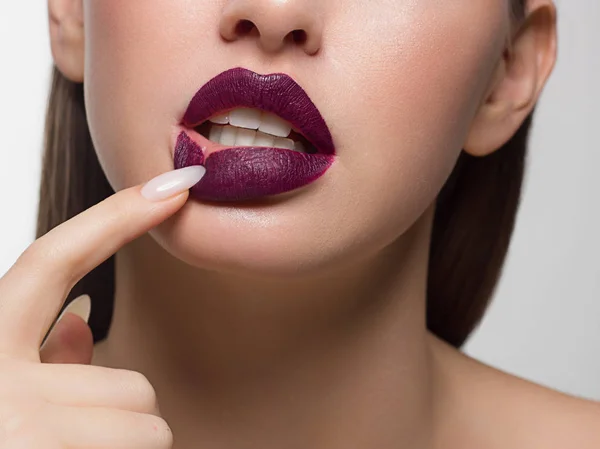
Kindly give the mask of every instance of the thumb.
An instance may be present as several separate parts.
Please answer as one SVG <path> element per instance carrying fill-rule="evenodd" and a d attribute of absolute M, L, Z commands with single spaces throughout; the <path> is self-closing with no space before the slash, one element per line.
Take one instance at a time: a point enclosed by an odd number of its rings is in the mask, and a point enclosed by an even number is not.
<path fill-rule="evenodd" d="M 40 358 L 43 363 L 84 364 L 90 364 L 92 359 L 93 351 L 93 335 L 87 323 L 89 319 L 91 308 L 91 301 L 89 295 L 82 295 L 74 300 L 67 306 L 58 319 L 40 350 Z"/>

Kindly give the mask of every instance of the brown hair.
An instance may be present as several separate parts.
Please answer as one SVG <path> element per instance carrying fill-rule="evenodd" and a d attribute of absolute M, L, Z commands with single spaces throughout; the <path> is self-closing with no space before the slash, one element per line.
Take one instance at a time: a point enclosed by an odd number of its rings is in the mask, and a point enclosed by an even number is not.
<path fill-rule="evenodd" d="M 438 198 L 431 241 L 427 300 L 427 325 L 432 332 L 456 347 L 460 347 L 479 322 L 486 309 L 500 275 L 512 233 L 520 197 L 528 135 L 531 123 L 531 115 L 512 138 L 498 151 L 484 158 L 474 158 L 463 152 Z M 100 165 L 92 143 L 86 117 L 82 84 L 71 83 L 55 67 L 47 113 L 42 175 L 37 230 L 37 237 L 114 193 L 108 182 Z M 72 290 L 65 304 L 78 295 L 86 293 L 92 297 L 93 309 L 89 323 L 96 342 L 105 338 L 111 321 L 115 283 L 113 256 L 81 280 Z M 524 0 L 515 0 L 511 6 L 516 17 L 522 16 Z"/>

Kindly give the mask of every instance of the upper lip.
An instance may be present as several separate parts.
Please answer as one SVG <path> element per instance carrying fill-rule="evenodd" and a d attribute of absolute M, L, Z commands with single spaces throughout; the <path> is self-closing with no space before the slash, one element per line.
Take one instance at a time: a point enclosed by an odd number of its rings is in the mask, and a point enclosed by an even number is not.
<path fill-rule="evenodd" d="M 319 153 L 328 154 L 335 154 L 335 148 L 330 131 L 322 116 L 303 88 L 299 85 L 289 76 L 283 73 L 277 73 L 262 75 L 246 69 L 239 67 L 225 71 L 213 78 L 201 87 L 190 102 L 181 123 L 188 128 L 194 128 L 216 114 L 239 107 L 257 108 L 277 115 L 292 124 L 307 140 L 313 144 Z"/>

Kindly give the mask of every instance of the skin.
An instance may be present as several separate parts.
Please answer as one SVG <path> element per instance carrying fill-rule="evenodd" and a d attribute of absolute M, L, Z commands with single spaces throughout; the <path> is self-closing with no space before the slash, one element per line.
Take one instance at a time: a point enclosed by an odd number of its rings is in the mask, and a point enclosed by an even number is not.
<path fill-rule="evenodd" d="M 52 443 L 83 447 L 110 435 L 106 447 L 171 447 L 171 430 L 177 449 L 197 447 L 250 448 L 506 448 L 591 448 L 600 445 L 598 404 L 572 398 L 494 370 L 454 350 L 427 332 L 424 317 L 427 256 L 435 200 L 461 150 L 482 157 L 498 149 L 511 137 L 534 106 L 555 61 L 555 10 L 551 0 L 529 0 L 526 20 L 515 30 L 505 0 L 430 0 L 390 1 L 244 0 L 192 2 L 185 0 L 126 2 L 119 0 L 49 0 L 52 51 L 57 66 L 71 80 L 85 83 L 87 113 L 96 149 L 109 181 L 119 193 L 91 211 L 73 219 L 34 244 L 0 282 L 0 295 L 5 303 L 0 313 L 0 388 L 28 378 L 37 396 L 15 395 L 1 388 L 3 402 L 23 432 L 9 435 L 35 435 L 26 448 Z M 305 88 L 330 126 L 339 155 L 335 166 L 317 183 L 264 204 L 226 206 L 201 204 L 182 195 L 151 205 L 130 187 L 172 168 L 174 133 L 190 98 L 203 83 L 221 71 L 239 64 L 262 73 L 285 71 Z M 40 355 L 39 344 L 65 293 L 79 276 L 118 248 L 116 308 L 109 339 L 92 349 L 86 324 L 71 314 L 56 327 Z M 234 33 L 236 21 L 252 19 L 259 31 L 242 38 Z M 302 26 L 309 38 L 305 45 L 286 43 L 284 35 Z"/>

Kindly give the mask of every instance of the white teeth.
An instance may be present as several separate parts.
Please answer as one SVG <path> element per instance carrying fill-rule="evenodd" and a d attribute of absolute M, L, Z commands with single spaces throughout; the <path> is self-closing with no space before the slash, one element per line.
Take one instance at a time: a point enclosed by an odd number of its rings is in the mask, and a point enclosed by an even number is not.
<path fill-rule="evenodd" d="M 276 148 L 282 148 L 292 150 L 294 149 L 294 142 L 292 139 L 282 138 L 276 138 L 273 146 Z"/>
<path fill-rule="evenodd" d="M 250 129 L 238 129 L 236 138 L 235 142 L 235 146 L 252 146 L 255 142 L 256 132 Z"/>
<path fill-rule="evenodd" d="M 261 119 L 262 113 L 260 110 L 247 108 L 237 108 L 239 109 L 232 110 L 229 115 L 229 124 L 233 126 L 250 129 L 257 130 L 261 123 Z"/>
<path fill-rule="evenodd" d="M 268 134 L 271 134 L 278 137 L 287 137 L 291 133 L 292 127 L 290 124 L 279 117 L 271 113 L 263 112 L 258 130 Z"/>
<path fill-rule="evenodd" d="M 224 126 L 223 129 L 220 139 L 220 143 L 227 146 L 231 146 L 235 145 L 236 140 L 237 136 L 238 128 L 237 128 L 230 126 Z"/>
<path fill-rule="evenodd" d="M 217 124 L 225 125 L 229 124 L 229 119 L 230 121 L 229 114 L 221 114 L 210 119 L 210 122 Z"/>
<path fill-rule="evenodd" d="M 254 145 L 256 146 L 267 147 L 273 147 L 274 145 L 275 137 L 273 136 L 259 131 L 259 132 L 256 133 L 256 137 L 254 141 Z"/>
<path fill-rule="evenodd" d="M 292 125 L 274 114 L 251 108 L 237 108 L 227 113 L 212 117 L 209 121 L 215 124 L 224 125 L 230 125 L 242 128 L 262 131 L 264 133 L 272 135 L 276 137 L 288 137 L 292 130 Z"/>
<path fill-rule="evenodd" d="M 224 126 L 216 125 L 212 125 L 209 134 L 209 140 L 222 145 L 230 147 L 269 147 L 286 149 L 306 153 L 306 149 L 302 142 L 293 140 L 288 138 L 277 137 L 258 131 L 243 128 L 239 128 L 229 125 Z"/>
<path fill-rule="evenodd" d="M 211 126 L 209 137 L 209 140 L 215 142 L 219 143 L 221 138 L 223 127 L 219 126 Z"/>

